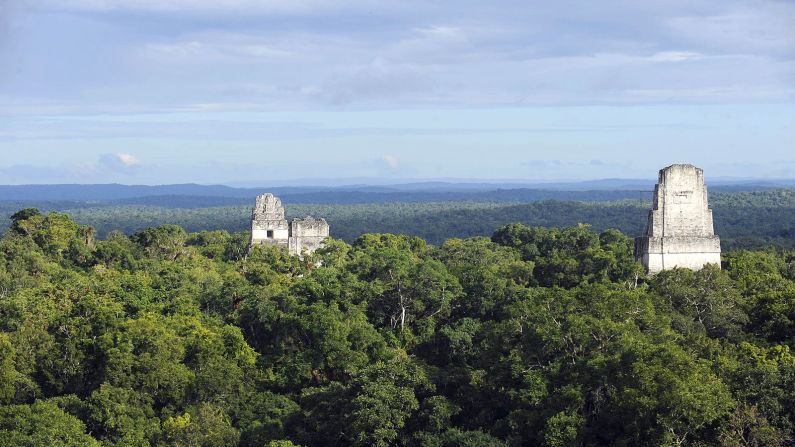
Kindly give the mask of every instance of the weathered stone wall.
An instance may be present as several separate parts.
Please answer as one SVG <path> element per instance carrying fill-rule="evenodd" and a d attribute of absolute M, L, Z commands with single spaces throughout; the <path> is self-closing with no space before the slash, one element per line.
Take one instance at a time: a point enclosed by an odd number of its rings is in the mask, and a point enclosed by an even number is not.
<path fill-rule="evenodd" d="M 659 182 L 655 188 L 655 201 L 654 206 L 650 213 L 650 232 L 648 236 L 666 237 L 683 236 L 713 236 L 712 212 L 708 207 L 707 189 L 704 183 L 703 170 L 690 165 L 673 165 L 659 172 Z"/>
<path fill-rule="evenodd" d="M 252 211 L 252 218 L 259 220 L 281 220 L 285 219 L 285 212 L 281 200 L 270 193 L 265 193 L 256 198 L 254 209 Z"/>
<path fill-rule="evenodd" d="M 703 170 L 691 165 L 677 164 L 661 170 L 654 194 L 653 208 L 649 213 L 645 236 L 635 239 L 635 256 L 651 274 L 674 267 L 684 267 L 694 269 L 699 269 L 708 263 L 720 264 L 720 239 L 714 235 L 712 213 L 708 206 L 708 193 L 704 183 Z"/>
<path fill-rule="evenodd" d="M 678 267 L 683 267 L 698 270 L 708 263 L 720 265 L 720 242 L 717 236 L 703 238 L 693 237 L 653 238 L 647 237 L 637 238 L 635 242 L 635 254 L 649 273 L 656 273 L 663 270 Z"/>
<path fill-rule="evenodd" d="M 301 255 L 305 252 L 311 253 L 320 248 L 329 236 L 329 226 L 325 219 L 316 219 L 310 216 L 303 219 L 293 219 L 290 224 L 291 235 L 290 240 L 290 250 L 291 254 Z"/>
<path fill-rule="evenodd" d="M 290 254 L 300 256 L 305 252 L 310 253 L 320 248 L 329 236 L 329 224 L 323 219 L 316 219 L 310 216 L 303 219 L 295 219 L 288 224 L 281 201 L 270 193 L 266 193 L 257 197 L 252 213 L 251 242 L 252 246 L 256 244 L 287 247 Z"/>
<path fill-rule="evenodd" d="M 284 209 L 280 200 L 268 192 L 267 194 L 259 195 L 256 199 L 255 205 L 252 211 L 251 244 L 279 245 L 288 246 L 289 234 L 289 227 L 284 213 Z"/>

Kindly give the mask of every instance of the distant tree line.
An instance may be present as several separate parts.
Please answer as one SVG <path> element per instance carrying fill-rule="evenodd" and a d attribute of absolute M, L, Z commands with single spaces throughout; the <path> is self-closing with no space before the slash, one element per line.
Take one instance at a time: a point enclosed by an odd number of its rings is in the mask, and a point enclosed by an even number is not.
<path fill-rule="evenodd" d="M 644 229 L 650 204 L 648 193 L 645 200 L 597 201 L 583 202 L 548 200 L 525 203 L 483 202 L 472 201 L 368 203 L 364 204 L 304 204 L 286 203 L 287 217 L 321 216 L 329 220 L 333 237 L 349 242 L 366 233 L 381 232 L 419 236 L 435 246 L 452 237 L 488 236 L 497 227 L 516 222 L 531 226 L 561 227 L 586 222 L 599 231 L 615 228 L 629 235 L 640 235 Z M 206 230 L 250 231 L 250 204 L 191 208 L 199 198 L 188 198 L 184 204 L 178 196 L 162 196 L 156 202 L 166 206 L 140 205 L 110 205 L 91 202 L 0 202 L 0 216 L 6 216 L 5 223 L 0 217 L 0 228 L 9 224 L 8 216 L 26 205 L 34 205 L 44 210 L 59 210 L 70 214 L 80 223 L 94 227 L 101 239 L 116 230 L 129 234 L 151 227 L 169 223 L 179 225 L 191 232 Z M 795 248 L 795 191 L 787 189 L 723 193 L 714 193 L 711 197 L 716 232 L 721 236 L 724 249 L 753 248 L 772 246 Z M 226 198 L 212 198 L 212 202 Z"/>

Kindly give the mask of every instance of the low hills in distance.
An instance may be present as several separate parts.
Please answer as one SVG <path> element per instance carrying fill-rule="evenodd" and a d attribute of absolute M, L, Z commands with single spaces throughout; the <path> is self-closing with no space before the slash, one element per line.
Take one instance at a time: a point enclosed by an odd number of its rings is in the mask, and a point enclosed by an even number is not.
<path fill-rule="evenodd" d="M 306 215 L 323 216 L 329 221 L 332 236 L 350 242 L 363 233 L 391 233 L 418 236 L 433 244 L 439 244 L 448 238 L 488 235 L 499 226 L 515 222 L 536 226 L 559 227 L 587 223 L 599 231 L 614 227 L 631 236 L 642 233 L 650 203 L 654 180 L 618 179 L 550 183 L 435 181 L 421 181 L 392 184 L 354 184 L 368 179 L 350 179 L 350 184 L 311 186 L 234 187 L 221 185 L 180 184 L 155 186 L 108 184 L 84 185 L 0 185 L 0 233 L 8 227 L 10 215 L 23 208 L 37 208 L 44 212 L 59 211 L 73 216 L 78 222 L 95 227 L 99 237 L 105 237 L 110 231 L 119 230 L 128 234 L 150 227 L 170 223 L 177 224 L 192 232 L 207 230 L 248 231 L 251 205 L 258 194 L 269 191 L 280 197 L 285 205 L 288 218 Z M 716 231 L 721 235 L 725 249 L 762 247 L 771 244 L 788 247 L 795 245 L 795 180 L 712 179 L 709 184 Z"/>
<path fill-rule="evenodd" d="M 655 179 L 602 179 L 577 182 L 532 183 L 510 182 L 465 182 L 423 181 L 388 184 L 365 183 L 328 186 L 298 186 L 284 185 L 245 187 L 235 187 L 223 185 L 183 184 L 157 185 L 87 184 L 56 184 L 0 185 L 0 201 L 83 201 L 116 202 L 135 199 L 139 201 L 151 197 L 190 197 L 234 199 L 251 199 L 265 190 L 286 197 L 297 203 L 307 203 L 320 200 L 329 203 L 356 200 L 365 203 L 409 198 L 415 201 L 425 201 L 430 198 L 442 197 L 464 200 L 485 196 L 528 197 L 529 201 L 539 198 L 586 200 L 598 200 L 602 197 L 632 196 L 632 192 L 653 190 Z M 712 191 L 752 191 L 779 188 L 795 187 L 795 180 L 741 180 L 719 179 L 708 182 Z"/>

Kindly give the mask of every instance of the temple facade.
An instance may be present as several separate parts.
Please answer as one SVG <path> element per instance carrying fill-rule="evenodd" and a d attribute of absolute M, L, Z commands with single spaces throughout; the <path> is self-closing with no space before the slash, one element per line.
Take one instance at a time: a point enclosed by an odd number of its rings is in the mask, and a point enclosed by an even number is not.
<path fill-rule="evenodd" d="M 651 274 L 675 267 L 683 267 L 697 270 L 709 263 L 720 265 L 720 238 L 714 234 L 712 212 L 708 205 L 708 193 L 704 181 L 703 170 L 688 164 L 675 164 L 662 169 L 654 192 L 652 209 L 650 210 L 644 236 L 635 239 L 635 256 Z"/>
<path fill-rule="evenodd" d="M 286 247 L 291 255 L 301 256 L 306 253 L 311 253 L 320 248 L 329 236 L 329 226 L 325 219 L 318 219 L 308 216 L 303 219 L 296 218 L 288 223 L 285 217 L 285 211 L 280 199 L 269 193 L 257 197 L 252 213 L 251 236 L 251 246 L 258 245 L 265 245 Z"/>

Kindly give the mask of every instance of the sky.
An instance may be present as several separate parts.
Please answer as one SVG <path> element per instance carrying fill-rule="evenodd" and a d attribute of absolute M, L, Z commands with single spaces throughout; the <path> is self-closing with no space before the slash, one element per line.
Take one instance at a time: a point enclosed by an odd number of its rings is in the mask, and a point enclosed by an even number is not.
<path fill-rule="evenodd" d="M 705 169 L 707 178 L 795 178 L 795 0 L 603 0 L 597 1 L 459 0 L 0 0 L 0 184 L 55 183 L 100 183 L 155 184 L 182 183 L 275 185 L 281 182 L 358 181 L 400 182 L 427 179 L 543 182 L 619 178 L 655 178 L 658 169 L 673 163 L 692 163 Z"/>

